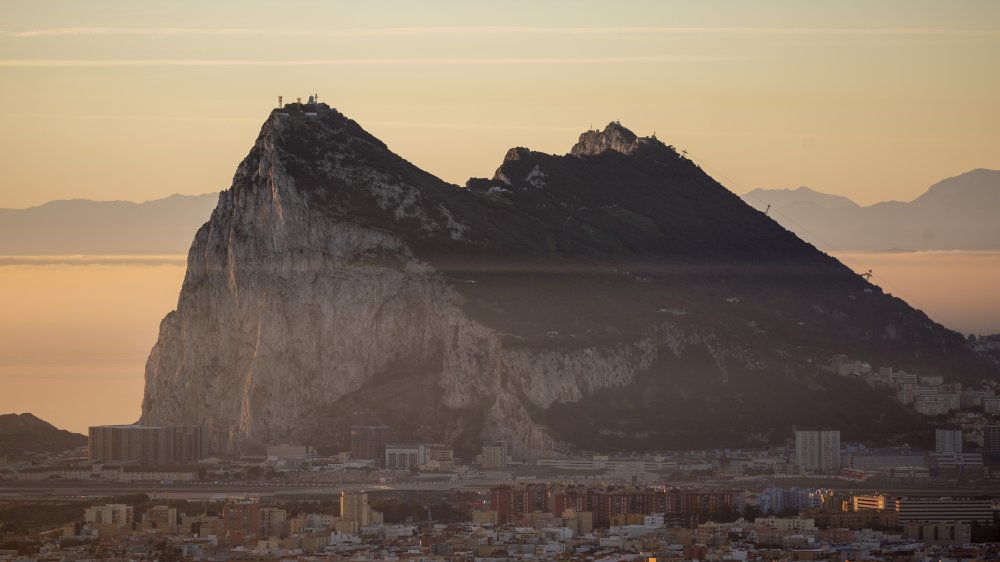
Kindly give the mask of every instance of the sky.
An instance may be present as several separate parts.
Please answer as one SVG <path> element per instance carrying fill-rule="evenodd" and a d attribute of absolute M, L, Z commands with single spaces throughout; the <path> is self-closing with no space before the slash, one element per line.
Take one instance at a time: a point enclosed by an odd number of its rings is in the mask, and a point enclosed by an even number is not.
<path fill-rule="evenodd" d="M 516 1 L 494 2 L 127 1 L 5 0 L 0 6 L 0 142 L 4 168 L 0 207 L 26 207 L 64 198 L 149 200 L 175 193 L 197 194 L 225 189 L 279 94 L 288 101 L 314 94 L 356 120 L 409 161 L 458 185 L 472 176 L 491 176 L 509 147 L 521 146 L 552 153 L 566 153 L 582 131 L 617 120 L 642 135 L 653 134 L 684 151 L 731 190 L 807 186 L 868 204 L 887 199 L 911 200 L 936 181 L 979 167 L 1000 169 L 1000 5 L 994 1 L 697 2 Z"/>

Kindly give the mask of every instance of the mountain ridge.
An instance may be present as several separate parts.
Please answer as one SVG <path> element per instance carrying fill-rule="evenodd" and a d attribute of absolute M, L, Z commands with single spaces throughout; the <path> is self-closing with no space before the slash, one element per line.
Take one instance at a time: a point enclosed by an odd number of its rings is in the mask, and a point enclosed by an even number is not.
<path fill-rule="evenodd" d="M 449 442 L 466 455 L 487 439 L 507 439 L 514 453 L 527 459 L 573 450 L 661 449 L 777 439 L 795 423 L 841 423 L 846 435 L 888 439 L 914 426 L 914 418 L 894 400 L 854 381 L 825 374 L 816 366 L 839 352 L 880 363 L 973 379 L 997 374 L 967 350 L 964 339 L 880 290 L 750 206 L 661 141 L 633 139 L 617 124 L 581 135 L 581 154 L 550 155 L 521 148 L 508 151 L 492 179 L 472 178 L 464 188 L 443 181 L 404 160 L 355 122 L 323 104 L 291 104 L 272 112 L 211 217 L 195 236 L 177 309 L 166 316 L 147 364 L 142 423 L 200 422 L 213 449 L 226 452 L 252 450 L 290 438 L 332 450 L 345 447 L 351 423 L 385 423 L 395 428 L 395 439 Z M 846 416 L 844 402 L 865 405 Z"/>
<path fill-rule="evenodd" d="M 176 194 L 163 198 L 141 202 L 119 201 L 97 201 L 85 199 L 56 200 L 24 209 L 0 209 L 0 255 L 134 254 L 170 254 L 183 253 L 190 238 L 190 232 L 198 228 L 208 217 L 217 200 L 217 193 L 209 193 L 195 196 Z"/>
<path fill-rule="evenodd" d="M 830 204 L 837 196 L 812 191 L 805 193 L 789 190 L 753 190 L 741 196 L 747 203 L 761 211 L 771 204 L 770 216 L 802 237 L 829 251 L 908 251 L 931 250 L 1000 250 L 1000 227 L 994 217 L 1000 210 L 1000 171 L 979 168 L 937 182 L 920 195 L 908 202 L 886 201 L 867 206 Z"/>

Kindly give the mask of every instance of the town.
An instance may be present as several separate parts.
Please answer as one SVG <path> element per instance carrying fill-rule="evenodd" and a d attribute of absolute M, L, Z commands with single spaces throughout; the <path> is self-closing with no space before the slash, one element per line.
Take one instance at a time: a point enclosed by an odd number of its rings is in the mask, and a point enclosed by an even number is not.
<path fill-rule="evenodd" d="M 395 443 L 391 426 L 352 425 L 350 450 L 324 456 L 308 445 L 276 444 L 257 455 L 211 456 L 199 426 L 112 425 L 90 427 L 88 446 L 58 454 L 32 454 L 0 459 L 0 560 L 151 559 L 227 560 L 542 560 L 911 560 L 982 557 L 1000 545 L 1000 399 L 995 381 L 973 390 L 935 376 L 920 376 L 837 356 L 827 368 L 836 376 L 859 377 L 872 386 L 881 387 L 934 422 L 932 447 L 902 446 L 877 448 L 842 440 L 839 428 L 795 426 L 785 444 L 758 448 L 582 455 L 518 460 L 504 441 L 486 441 L 474 459 L 460 459 L 446 443 Z"/>

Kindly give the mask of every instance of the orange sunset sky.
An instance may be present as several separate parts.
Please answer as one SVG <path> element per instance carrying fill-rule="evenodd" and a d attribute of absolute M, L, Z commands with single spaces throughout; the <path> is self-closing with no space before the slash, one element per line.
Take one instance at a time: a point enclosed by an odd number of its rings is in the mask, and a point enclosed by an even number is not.
<path fill-rule="evenodd" d="M 0 5 L 0 148 L 5 160 L 0 207 L 27 207 L 58 198 L 149 200 L 173 193 L 201 193 L 224 189 L 278 95 L 288 100 L 314 93 L 356 120 L 416 164 L 454 183 L 491 174 L 510 146 L 565 153 L 582 130 L 618 119 L 641 134 L 652 134 L 683 149 L 734 191 L 806 185 L 867 204 L 886 199 L 910 200 L 936 181 L 979 167 L 1000 169 L 1000 3 L 990 1 L 676 2 L 507 1 L 497 2 L 172 1 L 168 2 L 9 0 Z"/>

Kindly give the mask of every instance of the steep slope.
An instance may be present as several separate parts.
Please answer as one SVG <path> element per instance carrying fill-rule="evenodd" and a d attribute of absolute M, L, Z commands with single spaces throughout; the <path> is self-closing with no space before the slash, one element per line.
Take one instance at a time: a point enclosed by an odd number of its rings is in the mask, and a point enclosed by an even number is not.
<path fill-rule="evenodd" d="M 830 195 L 784 190 L 755 190 L 743 196 L 747 203 L 759 209 L 772 204 L 770 215 L 805 239 L 831 251 L 938 250 L 1000 250 L 1000 223 L 995 219 L 1000 210 L 1000 171 L 977 169 L 937 183 L 911 202 L 888 201 L 865 207 L 853 205 L 830 206 Z"/>
<path fill-rule="evenodd" d="M 21 414 L 0 414 L 0 455 L 8 455 L 13 456 L 28 452 L 61 452 L 88 444 L 86 436 L 59 429 L 29 413 Z"/>
<path fill-rule="evenodd" d="M 217 451 L 249 450 L 280 441 L 306 442 L 330 449 L 344 448 L 350 423 L 377 421 L 393 426 L 396 439 L 445 441 L 468 454 L 487 438 L 507 439 L 517 454 L 530 457 L 572 448 L 611 450 L 734 443 L 775 437 L 793 423 L 844 422 L 846 431 L 887 437 L 910 422 L 894 402 L 852 381 L 822 375 L 815 366 L 837 352 L 873 361 L 977 377 L 993 373 L 965 349 L 963 339 L 871 285 L 747 205 L 669 147 L 653 138 L 639 138 L 617 123 L 584 134 L 568 156 L 553 156 L 519 148 L 510 150 L 492 179 L 473 179 L 463 188 L 445 183 L 400 158 L 354 122 L 326 106 L 292 104 L 272 113 L 208 223 L 195 236 L 177 309 L 166 317 L 147 364 L 143 423 L 201 422 Z"/>

